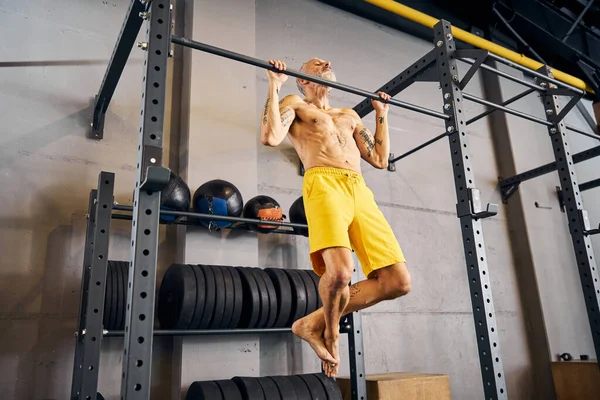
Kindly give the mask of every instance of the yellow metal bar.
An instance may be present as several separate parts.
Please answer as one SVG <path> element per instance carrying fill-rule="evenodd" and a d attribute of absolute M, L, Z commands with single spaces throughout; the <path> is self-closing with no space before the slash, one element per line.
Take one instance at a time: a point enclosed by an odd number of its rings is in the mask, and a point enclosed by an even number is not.
<path fill-rule="evenodd" d="M 492 53 L 525 67 L 536 70 L 543 66 L 542 63 L 510 50 L 506 48 L 456 27 L 452 26 L 452 31 L 454 38 L 482 49 L 487 50 Z M 411 8 L 392 0 L 362 0 L 364 1 L 398 15 L 425 26 L 432 28 L 440 20 Z M 570 85 L 587 91 L 593 94 L 593 89 L 582 80 L 552 67 L 552 72 L 555 79 Z"/>

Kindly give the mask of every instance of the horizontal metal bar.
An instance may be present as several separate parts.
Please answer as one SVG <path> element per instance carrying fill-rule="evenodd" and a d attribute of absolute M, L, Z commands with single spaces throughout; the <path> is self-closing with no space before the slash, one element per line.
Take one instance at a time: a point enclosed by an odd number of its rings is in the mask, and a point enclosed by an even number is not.
<path fill-rule="evenodd" d="M 600 141 L 600 136 L 588 133 L 580 129 L 570 125 L 566 125 L 566 127 L 567 129 L 572 131 L 583 135 Z"/>
<path fill-rule="evenodd" d="M 499 76 L 503 77 L 507 79 L 526 86 L 533 89 L 544 92 L 545 88 L 530 82 L 524 80 L 497 69 L 486 64 L 480 64 L 480 68 L 491 72 Z M 475 64 L 475 61 L 470 59 L 465 58 L 461 58 L 460 60 L 472 65 Z M 492 56 L 491 52 L 488 56 Z"/>
<path fill-rule="evenodd" d="M 394 163 L 422 149 L 447 136 L 449 134 L 445 132 L 441 134 L 414 148 L 399 156 L 389 160 L 389 163 Z"/>
<path fill-rule="evenodd" d="M 160 215 L 167 216 L 165 215 L 177 216 L 181 216 L 193 218 L 215 220 L 226 221 L 241 222 L 253 225 L 259 223 L 262 225 L 269 225 L 290 227 L 303 228 L 307 228 L 309 227 L 305 224 L 271 221 L 247 218 L 216 215 L 192 212 L 165 210 L 160 210 Z M 114 205 L 113 210 L 133 212 L 133 208 L 130 206 Z"/>
<path fill-rule="evenodd" d="M 506 106 L 532 93 L 536 91 L 535 89 L 531 88 L 501 103 L 502 106 Z M 474 117 L 467 121 L 466 120 L 466 125 L 468 125 L 496 111 L 496 109 L 489 109 L 484 112 Z"/>
<path fill-rule="evenodd" d="M 277 72 L 282 72 L 287 75 L 307 80 L 347 92 L 388 103 L 395 106 L 407 109 L 434 117 L 446 120 L 450 118 L 449 116 L 439 112 L 398 100 L 391 99 L 387 101 L 380 98 L 377 94 L 361 89 L 317 77 L 313 75 L 306 74 L 290 69 L 284 71 L 280 71 L 276 69 L 270 64 L 262 60 L 209 45 L 188 39 L 173 35 L 171 39 L 173 43 L 227 58 L 258 67 Z"/>
<path fill-rule="evenodd" d="M 580 191 L 584 191 L 598 187 L 600 187 L 600 178 L 580 184 L 579 187 Z"/>
<path fill-rule="evenodd" d="M 504 187 L 519 183 L 557 170 L 555 161 L 550 163 L 546 164 L 505 179 L 499 182 L 500 187 Z M 597 146 L 573 155 L 573 163 L 578 163 L 600 156 L 600 146 Z"/>
<path fill-rule="evenodd" d="M 154 336 L 186 336 L 209 335 L 220 335 L 243 334 L 252 334 L 275 333 L 290 333 L 292 328 L 268 328 L 266 329 L 225 329 L 203 330 L 187 330 L 183 329 L 175 330 L 154 330 Z M 124 335 L 124 331 L 104 331 L 104 337 L 118 337 Z"/>
<path fill-rule="evenodd" d="M 566 88 L 577 94 L 581 95 L 585 94 L 583 90 L 562 82 L 533 70 L 529 68 L 522 66 L 507 59 L 496 55 L 490 52 L 489 57 L 495 60 L 503 63 L 509 66 L 522 71 L 533 76 L 538 78 L 544 81 L 550 82 L 558 86 Z"/>
<path fill-rule="evenodd" d="M 484 105 L 488 106 L 525 119 L 544 125 L 549 126 L 553 125 L 551 122 L 523 113 L 519 111 L 508 108 L 501 105 L 490 102 L 467 93 L 463 93 L 463 98 Z"/>

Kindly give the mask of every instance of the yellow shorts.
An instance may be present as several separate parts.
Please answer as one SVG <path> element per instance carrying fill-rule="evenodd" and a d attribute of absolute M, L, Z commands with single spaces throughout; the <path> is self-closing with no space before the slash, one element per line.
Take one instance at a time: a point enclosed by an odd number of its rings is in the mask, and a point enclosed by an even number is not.
<path fill-rule="evenodd" d="M 314 270 L 319 276 L 325 272 L 325 265 L 319 250 L 331 247 L 345 247 L 354 250 L 366 277 L 375 270 L 400 262 L 405 262 L 405 258 L 393 231 L 375 201 L 372 191 L 368 188 L 361 175 L 351 170 L 329 167 L 312 167 L 305 172 L 303 183 L 303 199 L 309 234 L 310 258 Z"/>

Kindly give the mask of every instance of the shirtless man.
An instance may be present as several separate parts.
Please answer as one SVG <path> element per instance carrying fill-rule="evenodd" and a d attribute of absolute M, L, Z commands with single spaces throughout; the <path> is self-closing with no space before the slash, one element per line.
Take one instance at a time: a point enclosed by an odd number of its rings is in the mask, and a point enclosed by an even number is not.
<path fill-rule="evenodd" d="M 321 360 L 324 372 L 331 377 L 337 376 L 339 365 L 339 323 L 342 316 L 371 306 L 381 301 L 394 299 L 407 294 L 411 288 L 411 280 L 402 251 L 390 226 L 376 204 L 372 193 L 363 180 L 361 172 L 361 158 L 376 168 L 383 169 L 388 165 L 389 141 L 387 116 L 389 104 L 372 100 L 376 116 L 375 135 L 366 127 L 353 109 L 335 108 L 329 105 L 329 87 L 302 79 L 297 79 L 297 87 L 304 97 L 289 95 L 279 100 L 279 90 L 289 77 L 285 73 L 266 70 L 269 81 L 268 97 L 260 121 L 262 143 L 267 146 L 278 146 L 287 136 L 298 154 L 305 168 L 302 191 L 309 232 L 310 257 L 313 269 L 320 277 L 319 291 L 324 307 L 294 322 L 292 329 L 294 334 L 308 342 Z M 301 72 L 332 81 L 336 79 L 330 62 L 314 57 L 302 65 Z M 367 279 L 349 286 L 354 270 L 352 250 L 355 252 Z M 286 71 L 285 63 L 278 60 L 269 60 L 278 71 Z M 389 95 L 379 91 L 380 98 L 388 100 Z"/>

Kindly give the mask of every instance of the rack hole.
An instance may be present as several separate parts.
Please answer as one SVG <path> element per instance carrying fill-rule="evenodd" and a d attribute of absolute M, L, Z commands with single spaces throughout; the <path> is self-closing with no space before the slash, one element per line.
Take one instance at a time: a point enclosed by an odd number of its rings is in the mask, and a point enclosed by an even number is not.
<path fill-rule="evenodd" d="M 160 86 L 158 82 L 154 82 L 153 86 L 156 88 L 158 88 Z"/>
<path fill-rule="evenodd" d="M 156 66 L 154 67 L 155 71 L 160 71 L 160 67 L 158 66 Z"/>
<path fill-rule="evenodd" d="M 100 311 L 98 309 L 94 309 L 94 313 L 98 313 Z"/>
<path fill-rule="evenodd" d="M 156 118 L 158 117 L 152 116 L 151 119 L 152 122 L 157 122 L 158 119 Z M 152 134 L 154 135 L 154 140 L 156 137 L 156 135 Z"/>
<path fill-rule="evenodd" d="M 150 209 L 146 209 L 145 212 L 147 215 L 151 215 L 152 214 L 152 210 Z"/>
<path fill-rule="evenodd" d="M 139 318 L 140 321 L 144 321 L 146 317 L 145 314 L 141 314 L 140 313 Z"/>
<path fill-rule="evenodd" d="M 148 229 L 145 229 L 144 233 L 146 234 L 144 235 L 148 235 L 152 232 Z"/>
<path fill-rule="evenodd" d="M 136 391 L 140 391 L 142 387 L 141 384 L 140 385 L 139 383 L 135 385 L 134 388 Z"/>
<path fill-rule="evenodd" d="M 137 360 L 136 362 L 136 366 L 139 367 L 141 367 L 143 365 L 143 361 L 141 360 Z"/>
<path fill-rule="evenodd" d="M 144 256 L 148 256 L 150 252 L 149 251 L 148 249 L 144 249 L 143 252 Z"/>
<path fill-rule="evenodd" d="M 146 292 L 141 292 L 140 295 L 141 298 L 144 299 L 148 296 L 147 295 Z"/>
<path fill-rule="evenodd" d="M 143 270 L 142 272 L 142 276 L 146 277 L 148 276 L 148 272 L 147 270 Z"/>
<path fill-rule="evenodd" d="M 99 281 L 97 281 L 96 284 L 98 286 L 100 286 L 101 282 Z"/>
<path fill-rule="evenodd" d="M 155 106 L 156 105 L 158 104 L 158 100 L 157 99 L 153 99 L 152 102 Z"/>
<path fill-rule="evenodd" d="M 144 342 L 144 338 L 140 336 L 139 338 L 138 336 L 138 343 L 142 344 Z"/>

